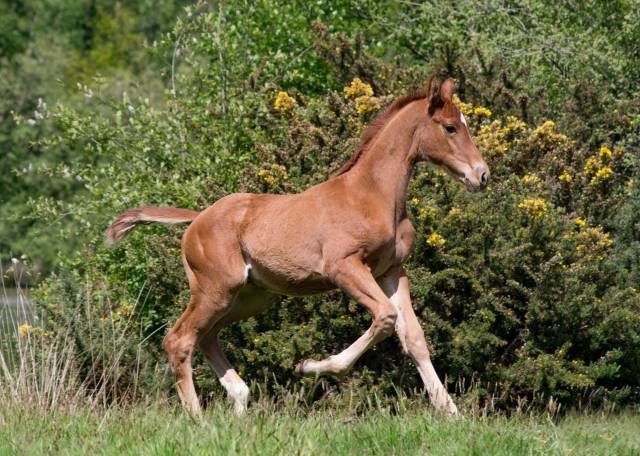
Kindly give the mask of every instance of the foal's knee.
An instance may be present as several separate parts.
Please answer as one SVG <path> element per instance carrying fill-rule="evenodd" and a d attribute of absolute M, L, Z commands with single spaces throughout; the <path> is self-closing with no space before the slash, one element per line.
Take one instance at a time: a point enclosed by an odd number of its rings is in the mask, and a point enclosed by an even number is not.
<path fill-rule="evenodd" d="M 390 306 L 379 313 L 376 317 L 374 321 L 374 326 L 375 332 L 379 337 L 384 338 L 388 337 L 393 334 L 398 316 L 396 309 Z"/>

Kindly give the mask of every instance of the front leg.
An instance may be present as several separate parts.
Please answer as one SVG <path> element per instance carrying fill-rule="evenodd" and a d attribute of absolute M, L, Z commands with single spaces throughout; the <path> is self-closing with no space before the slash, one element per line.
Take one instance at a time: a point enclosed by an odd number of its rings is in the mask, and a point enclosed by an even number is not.
<path fill-rule="evenodd" d="M 412 307 L 409 291 L 409 283 L 403 267 L 398 266 L 379 279 L 380 285 L 397 311 L 396 330 L 404 351 L 410 355 L 416 365 L 432 404 L 439 410 L 443 410 L 453 416 L 458 415 L 458 410 L 436 373 L 431 361 L 424 333 Z"/>
<path fill-rule="evenodd" d="M 369 329 L 352 344 L 342 352 L 320 361 L 312 360 L 305 360 L 296 365 L 296 372 L 305 375 L 318 375 L 325 374 L 342 375 L 355 363 L 368 348 L 392 334 L 396 323 L 397 311 L 371 274 L 370 269 L 357 257 L 353 256 L 339 261 L 332 265 L 327 274 L 335 284 L 366 308 L 372 315 L 373 321 Z"/>

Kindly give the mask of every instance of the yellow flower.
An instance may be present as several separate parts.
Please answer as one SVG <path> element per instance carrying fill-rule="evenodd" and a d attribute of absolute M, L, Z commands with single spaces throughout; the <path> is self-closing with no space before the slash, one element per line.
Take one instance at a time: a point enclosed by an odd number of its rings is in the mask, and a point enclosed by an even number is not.
<path fill-rule="evenodd" d="M 22 338 L 32 333 L 32 332 L 34 328 L 30 325 L 25 323 L 25 324 L 20 325 L 18 329 L 19 336 Z"/>
<path fill-rule="evenodd" d="M 584 176 L 588 181 L 590 186 L 595 186 L 612 178 L 613 174 L 613 170 L 611 166 L 605 166 L 605 163 L 610 161 L 613 156 L 612 150 L 606 146 L 601 146 L 597 154 L 588 158 L 585 164 L 583 172 L 584 172 Z M 621 155 L 620 149 L 616 149 L 616 157 Z"/>
<path fill-rule="evenodd" d="M 419 208 L 418 213 L 418 219 L 422 221 L 428 218 L 436 217 L 437 211 L 431 207 L 424 207 L 424 206 Z"/>
<path fill-rule="evenodd" d="M 602 182 L 608 180 L 612 177 L 613 173 L 612 167 L 606 166 L 597 170 L 597 171 L 593 177 L 590 182 L 590 185 L 596 185 L 600 182 Z"/>
<path fill-rule="evenodd" d="M 494 120 L 494 121 L 481 127 L 476 137 L 479 148 L 489 156 L 504 155 L 508 153 L 510 144 L 507 136 L 508 132 L 506 132 L 499 120 Z"/>
<path fill-rule="evenodd" d="M 134 306 L 131 304 L 123 304 L 115 313 L 116 316 L 122 318 L 130 318 L 134 313 Z"/>
<path fill-rule="evenodd" d="M 585 227 L 587 224 L 587 222 L 583 219 L 579 217 L 575 219 L 574 222 L 578 227 Z"/>
<path fill-rule="evenodd" d="M 355 99 L 356 110 L 358 114 L 362 114 L 378 110 L 380 108 L 380 104 L 378 98 L 366 95 L 364 95 L 359 97 Z"/>
<path fill-rule="evenodd" d="M 426 241 L 427 244 L 433 247 L 437 248 L 441 248 L 445 245 L 446 241 L 441 235 L 436 232 L 432 232 L 429 236 Z"/>
<path fill-rule="evenodd" d="M 564 170 L 562 174 L 558 177 L 559 180 L 566 183 L 571 183 L 572 181 L 572 177 L 568 172 L 567 170 Z"/>
<path fill-rule="evenodd" d="M 547 120 L 533 130 L 528 141 L 533 148 L 545 150 L 556 149 L 560 147 L 566 148 L 571 146 L 571 141 L 567 136 L 555 131 L 555 124 L 553 121 Z"/>
<path fill-rule="evenodd" d="M 508 135 L 512 133 L 523 133 L 526 129 L 526 123 L 518 118 L 514 116 L 507 116 L 506 120 L 507 124 L 503 128 L 504 135 Z"/>
<path fill-rule="evenodd" d="M 365 96 L 369 97 L 373 96 L 373 90 L 370 84 L 364 83 L 358 78 L 354 78 L 350 84 L 350 85 L 344 88 L 344 95 L 347 100 L 353 99 L 357 99 L 358 97 Z"/>
<path fill-rule="evenodd" d="M 261 182 L 269 186 L 273 186 L 277 185 L 283 181 L 288 179 L 288 175 L 286 167 L 282 165 L 277 164 L 273 163 L 267 168 L 263 168 L 257 171 L 258 177 Z"/>
<path fill-rule="evenodd" d="M 609 234 L 603 231 L 602 227 L 597 226 L 595 227 L 587 227 L 581 230 L 575 237 L 578 242 L 576 246 L 576 251 L 588 258 L 600 261 L 604 259 L 609 248 L 613 246 L 614 241 L 610 238 Z"/>
<path fill-rule="evenodd" d="M 525 184 L 530 185 L 534 185 L 534 186 L 541 183 L 541 180 L 537 175 L 533 174 L 528 174 L 524 176 L 523 175 L 522 182 Z"/>
<path fill-rule="evenodd" d="M 539 133 L 544 131 L 553 129 L 555 126 L 555 122 L 554 122 L 550 120 L 546 120 L 543 124 L 536 128 L 536 132 L 537 130 Z"/>
<path fill-rule="evenodd" d="M 492 116 L 492 112 L 487 108 L 480 106 L 474 108 L 473 113 L 475 115 L 479 117 L 490 117 Z"/>
<path fill-rule="evenodd" d="M 420 202 L 419 198 L 415 197 L 413 197 L 410 201 L 410 205 L 415 206 L 417 206 Z"/>
<path fill-rule="evenodd" d="M 462 102 L 458 96 L 457 94 L 454 94 L 452 101 L 453 101 L 454 105 L 456 105 L 462 114 L 466 116 L 471 116 L 473 113 L 473 107 L 471 104 Z"/>
<path fill-rule="evenodd" d="M 584 175 L 588 177 L 589 175 L 593 174 L 595 169 L 599 167 L 600 162 L 595 159 L 594 157 L 590 157 L 585 164 L 584 171 L 583 169 Z"/>
<path fill-rule="evenodd" d="M 450 217 L 454 217 L 458 216 L 461 212 L 461 210 L 460 209 L 456 207 L 452 207 L 449 212 L 448 214 Z"/>
<path fill-rule="evenodd" d="M 605 159 L 609 159 L 612 157 L 612 153 L 611 149 L 606 146 L 602 146 L 599 151 L 599 156 L 601 160 L 607 158 Z"/>
<path fill-rule="evenodd" d="M 527 199 L 516 206 L 522 210 L 530 216 L 536 218 L 543 217 L 547 212 L 547 207 L 545 199 Z"/>
<path fill-rule="evenodd" d="M 288 95 L 288 93 L 284 91 L 279 91 L 274 104 L 275 109 L 284 113 L 288 113 L 294 109 L 297 104 L 296 100 L 292 97 Z"/>

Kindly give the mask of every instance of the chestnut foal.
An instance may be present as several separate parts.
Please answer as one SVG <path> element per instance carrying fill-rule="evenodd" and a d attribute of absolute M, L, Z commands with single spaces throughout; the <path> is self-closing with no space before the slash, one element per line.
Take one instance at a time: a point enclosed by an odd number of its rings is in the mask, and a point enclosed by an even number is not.
<path fill-rule="evenodd" d="M 435 372 L 424 335 L 411 304 L 408 280 L 402 265 L 412 246 L 414 230 L 408 217 L 405 202 L 408 182 L 415 162 L 426 160 L 440 167 L 474 191 L 483 189 L 488 184 L 489 170 L 474 144 L 464 117 L 452 101 L 454 82 L 433 77 L 426 90 L 398 99 L 376 117 L 364 133 L 362 141 L 355 154 L 334 177 L 299 194 L 280 195 L 260 194 L 234 194 L 226 196 L 201 212 L 175 208 L 147 206 L 128 210 L 113 221 L 106 234 L 107 242 L 114 244 L 139 222 L 156 222 L 168 224 L 191 222 L 182 239 L 182 256 L 192 296 L 183 314 L 163 340 L 171 367 L 177 376 L 177 389 L 183 405 L 190 413 L 199 414 L 200 406 L 193 383 L 191 360 L 195 347 L 200 346 L 239 413 L 246 411 L 249 390 L 220 349 L 218 334 L 221 328 L 264 311 L 272 305 L 277 295 L 305 296 L 339 288 L 365 307 L 373 316 L 372 324 L 363 335 L 342 352 L 323 360 L 303 360 L 295 368 L 299 374 L 312 375 L 345 373 L 369 347 L 397 331 L 403 349 L 412 357 L 434 406 L 454 416 L 457 408 Z"/>

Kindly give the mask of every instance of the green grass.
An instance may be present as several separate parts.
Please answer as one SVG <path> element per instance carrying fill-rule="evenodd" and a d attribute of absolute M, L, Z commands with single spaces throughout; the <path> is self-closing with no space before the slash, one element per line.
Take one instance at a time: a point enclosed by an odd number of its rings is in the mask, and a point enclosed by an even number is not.
<path fill-rule="evenodd" d="M 54 412 L 50 414 L 26 409 L 0 409 L 0 454 L 169 454 L 240 454 L 273 455 L 278 454 L 331 455 L 390 454 L 399 455 L 543 455 L 636 455 L 640 454 L 640 415 L 630 413 L 611 415 L 597 414 L 569 416 L 556 423 L 542 417 L 509 419 L 502 417 L 477 418 L 469 417 L 453 422 L 432 414 L 430 410 L 412 409 L 396 415 L 380 410 L 357 416 L 344 411 L 305 412 L 297 408 L 284 409 L 255 404 L 246 417 L 236 417 L 223 405 L 209 409 L 201 420 L 191 420 L 175 408 L 167 405 L 154 404 L 147 407 L 137 406 L 131 409 L 110 408 L 99 412 L 80 409 L 73 412 Z"/>

